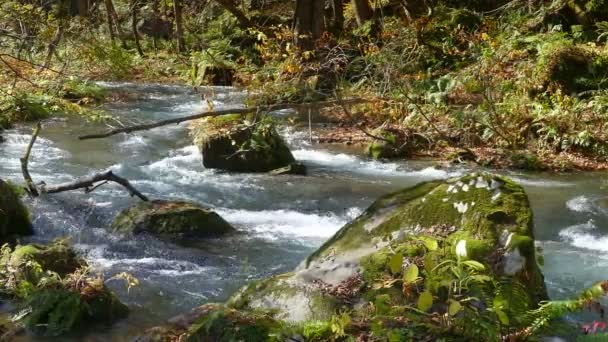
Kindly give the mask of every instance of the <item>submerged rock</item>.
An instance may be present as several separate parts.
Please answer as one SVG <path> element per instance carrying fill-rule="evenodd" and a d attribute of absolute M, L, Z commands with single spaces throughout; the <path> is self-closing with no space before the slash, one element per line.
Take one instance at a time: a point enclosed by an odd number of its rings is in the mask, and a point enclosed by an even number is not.
<path fill-rule="evenodd" d="M 4 242 L 10 240 L 15 236 L 29 235 L 33 234 L 33 228 L 30 219 L 30 215 L 27 209 L 21 201 L 20 196 L 20 191 L 14 186 L 0 179 L 0 242 Z"/>
<path fill-rule="evenodd" d="M 223 236 L 236 230 L 220 216 L 211 210 L 200 206 L 194 203 L 177 201 L 154 200 L 149 202 L 141 202 L 134 206 L 123 211 L 117 216 L 112 224 L 113 232 L 133 234 L 147 233 L 162 238 L 170 240 L 178 240 L 190 237 L 203 238 Z"/>
<path fill-rule="evenodd" d="M 225 115 L 220 117 L 210 118 L 199 124 L 195 129 L 195 141 L 202 153 L 203 165 L 207 168 L 219 169 L 238 172 L 269 172 L 273 170 L 288 166 L 296 161 L 286 144 L 276 130 L 274 122 L 268 116 L 257 119 L 256 123 L 252 124 L 238 115 Z"/>
<path fill-rule="evenodd" d="M 543 276 L 538 266 L 532 227 L 532 216 L 527 197 L 522 187 L 505 178 L 487 174 L 473 174 L 448 180 L 428 182 L 384 196 L 371 205 L 360 217 L 345 226 L 292 272 L 250 283 L 230 298 L 226 306 L 207 305 L 172 320 L 165 326 L 149 330 L 139 341 L 167 341 L 176 336 L 182 336 L 188 341 L 227 340 L 249 329 L 280 340 L 313 341 L 335 340 L 335 336 L 377 337 L 381 340 L 392 335 L 397 340 L 432 340 L 436 337 L 487 340 L 475 333 L 466 332 L 471 315 L 495 320 L 491 324 L 499 324 L 495 312 L 499 312 L 501 322 L 516 322 L 524 310 L 537 308 L 539 301 L 547 298 Z M 454 325 L 442 331 L 436 317 L 444 317 Z M 222 336 L 213 335 L 210 331 L 222 331 Z"/>
<path fill-rule="evenodd" d="M 273 175 L 284 175 L 288 174 L 295 175 L 306 175 L 306 168 L 304 164 L 297 162 L 295 162 L 285 167 L 279 168 L 271 171 L 270 173 Z"/>
<path fill-rule="evenodd" d="M 270 309 L 279 311 L 287 320 L 296 321 L 327 319 L 345 305 L 344 299 L 327 293 L 327 289 L 343 286 L 348 283 L 355 287 L 364 284 L 369 286 L 347 301 L 356 302 L 359 297 L 373 298 L 376 291 L 368 287 L 379 279 L 390 276 L 390 259 L 395 255 L 403 255 L 403 265 L 421 262 L 422 258 L 434 259 L 432 264 L 436 265 L 446 260 L 464 258 L 477 261 L 485 266 L 485 274 L 495 279 L 507 276 L 514 277 L 526 287 L 529 295 L 529 306 L 533 307 L 546 296 L 544 281 L 536 260 L 532 227 L 532 215 L 526 195 L 521 187 L 504 178 L 496 176 L 475 174 L 455 179 L 423 183 L 412 188 L 387 195 L 377 201 L 358 218 L 344 227 L 331 239 L 315 252 L 293 272 L 252 283 L 230 299 L 229 304 L 238 309 Z M 417 267 L 431 267 L 423 262 Z M 428 244 L 435 248 L 424 248 Z"/>

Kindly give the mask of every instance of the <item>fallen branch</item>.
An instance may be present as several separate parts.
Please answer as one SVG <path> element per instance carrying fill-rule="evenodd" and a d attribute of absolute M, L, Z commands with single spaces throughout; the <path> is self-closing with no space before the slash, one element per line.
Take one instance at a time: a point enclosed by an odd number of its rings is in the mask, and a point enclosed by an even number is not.
<path fill-rule="evenodd" d="M 34 197 L 38 197 L 40 193 L 57 193 L 84 188 L 86 193 L 90 193 L 99 187 L 109 182 L 114 182 L 121 185 L 129 192 L 131 196 L 137 196 L 143 201 L 149 201 L 149 199 L 130 184 L 128 180 L 114 174 L 111 170 L 95 174 L 91 176 L 82 178 L 75 181 L 56 185 L 47 185 L 42 182 L 39 191 L 32 179 L 28 169 L 29 158 L 34 144 L 38 136 L 41 129 L 41 125 L 39 121 L 33 133 L 24 156 L 20 159 L 22 172 L 30 195 Z"/>
<path fill-rule="evenodd" d="M 41 124 L 42 123 L 38 122 L 33 132 L 32 137 L 29 143 L 24 156 L 20 160 L 22 173 L 27 186 L 28 191 L 31 196 L 38 197 L 39 193 L 32 179 L 28 169 L 29 158 L 31 153 L 32 148 L 38 136 L 41 129 Z"/>
<path fill-rule="evenodd" d="M 265 112 L 289 109 L 318 108 L 336 106 L 334 105 L 354 104 L 368 102 L 366 99 L 357 98 L 355 99 L 347 99 L 340 101 L 328 101 L 308 103 L 298 104 L 278 104 L 244 108 L 227 109 L 215 111 L 209 111 L 183 117 L 169 119 L 147 124 L 135 125 L 111 130 L 101 133 L 79 136 L 80 140 L 96 139 L 108 137 L 122 133 L 131 133 L 137 131 L 147 130 L 172 124 L 177 124 L 188 121 L 209 117 L 231 114 L 243 115 L 258 112 Z"/>
<path fill-rule="evenodd" d="M 90 192 L 99 187 L 94 183 L 103 182 L 101 185 L 111 181 L 121 185 L 128 190 L 131 196 L 137 196 L 143 201 L 149 201 L 149 199 L 130 184 L 128 180 L 116 175 L 110 170 L 109 171 L 98 173 L 91 176 L 79 179 L 75 181 L 56 185 L 49 185 L 51 186 L 43 185 L 41 187 L 41 192 L 46 193 L 57 193 L 84 188 L 86 192 Z"/>

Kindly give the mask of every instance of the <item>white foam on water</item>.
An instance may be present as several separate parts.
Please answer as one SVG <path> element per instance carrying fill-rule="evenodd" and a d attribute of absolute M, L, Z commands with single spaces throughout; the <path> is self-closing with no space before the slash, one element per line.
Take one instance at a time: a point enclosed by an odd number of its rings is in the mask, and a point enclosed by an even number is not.
<path fill-rule="evenodd" d="M 339 154 L 333 154 L 327 151 L 306 149 L 299 149 L 292 152 L 297 160 L 311 163 L 328 167 L 335 169 L 340 169 L 351 172 L 369 175 L 374 175 L 378 174 L 392 176 L 406 176 L 419 177 L 425 179 L 441 179 L 463 174 L 459 171 L 448 171 L 430 167 L 419 170 L 414 170 L 408 169 L 403 165 L 391 162 L 385 163 L 373 160 L 365 160 L 356 156 L 341 153 Z"/>
<path fill-rule="evenodd" d="M 559 232 L 559 236 L 569 243 L 573 246 L 590 250 L 605 252 L 608 252 L 608 236 L 601 236 L 593 233 L 597 228 L 593 220 L 589 220 L 588 222 L 568 227 Z"/>
<path fill-rule="evenodd" d="M 361 214 L 361 209 L 353 207 L 348 209 L 343 217 L 330 213 L 323 214 L 319 213 L 306 213 L 290 210 L 272 210 L 256 211 L 225 209 L 218 209 L 217 212 L 229 222 L 233 224 L 246 227 L 268 239 L 277 240 L 286 236 L 291 236 L 315 238 L 325 238 L 330 237 L 341 227 L 349 221 Z"/>
<path fill-rule="evenodd" d="M 209 274 L 215 268 L 202 266 L 185 260 L 174 260 L 155 257 L 131 258 L 110 258 L 105 255 L 105 246 L 100 245 L 90 249 L 91 246 L 81 245 L 77 245 L 78 250 L 88 250 L 87 259 L 93 268 L 100 271 L 111 270 L 134 271 L 143 272 L 156 275 L 165 276 L 179 276 Z"/>
<path fill-rule="evenodd" d="M 510 179 L 522 185 L 534 187 L 549 187 L 553 188 L 558 187 L 572 187 L 576 185 L 575 183 L 566 182 L 549 180 L 533 179 L 525 178 L 514 175 L 507 175 Z"/>
<path fill-rule="evenodd" d="M 591 200 L 586 196 L 582 195 L 584 196 L 578 196 L 567 201 L 566 204 L 567 208 L 572 211 L 577 212 L 582 212 L 580 213 L 586 212 L 590 213 L 593 212 L 593 208 Z"/>
<path fill-rule="evenodd" d="M 162 188 L 172 184 L 193 185 L 208 184 L 221 189 L 254 189 L 263 190 L 264 188 L 252 182 L 254 175 L 221 173 L 204 168 L 202 164 L 202 156 L 197 146 L 191 145 L 171 152 L 169 156 L 148 165 L 142 166 L 142 170 L 156 181 L 151 183 L 153 185 L 159 181 Z"/>
<path fill-rule="evenodd" d="M 149 143 L 149 139 L 146 138 L 140 135 L 131 135 L 126 139 L 124 140 L 118 144 L 121 148 L 126 149 L 138 148 L 140 147 L 147 146 Z"/>

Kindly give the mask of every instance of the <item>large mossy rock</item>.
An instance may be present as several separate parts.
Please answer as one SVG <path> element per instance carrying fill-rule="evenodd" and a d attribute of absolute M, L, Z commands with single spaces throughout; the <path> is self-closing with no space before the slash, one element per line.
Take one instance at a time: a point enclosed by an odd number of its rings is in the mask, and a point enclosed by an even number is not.
<path fill-rule="evenodd" d="M 134 341 L 140 342 L 199 341 L 399 341 L 497 341 L 515 331 L 528 331 L 524 316 L 547 298 L 543 277 L 538 265 L 532 229 L 532 215 L 526 195 L 521 187 L 505 178 L 487 174 L 472 174 L 450 180 L 428 182 L 384 196 L 373 204 L 358 218 L 344 227 L 292 272 L 251 283 L 232 296 L 226 305 L 205 305 L 169 321 L 166 325 L 150 329 Z"/>
<path fill-rule="evenodd" d="M 20 196 L 20 191 L 14 186 L 0 179 L 0 242 L 4 242 L 10 240 L 16 236 L 31 235 L 33 232 L 33 228 L 30 219 L 30 215 L 27 209 L 21 201 Z"/>
<path fill-rule="evenodd" d="M 230 299 L 228 305 L 243 310 L 271 309 L 289 321 L 324 320 L 362 300 L 374 302 L 379 295 L 386 295 L 392 304 L 415 305 L 417 296 L 426 290 L 436 297 L 444 290 L 432 279 L 443 276 L 434 274 L 434 267 L 442 263 L 458 265 L 465 260 L 473 260 L 483 265 L 483 276 L 496 281 L 506 277 L 521 283 L 526 290 L 525 306 L 532 308 L 547 296 L 544 281 L 537 264 L 532 226 L 532 214 L 526 194 L 520 186 L 504 178 L 492 175 L 472 174 L 461 178 L 423 183 L 411 188 L 387 195 L 377 201 L 358 218 L 338 231 L 336 235 L 310 256 L 293 272 L 251 283 Z M 399 287 L 382 281 L 392 279 L 407 266 L 414 264 L 419 268 L 423 286 L 414 291 L 410 298 L 406 298 Z M 352 298 L 347 298 L 336 289 L 349 289 Z"/>
<path fill-rule="evenodd" d="M 288 166 L 295 163 L 295 159 L 286 144 L 276 130 L 275 125 L 271 118 L 267 116 L 260 118 L 253 124 L 239 115 L 226 115 L 213 118 L 209 118 L 199 123 L 194 132 L 195 141 L 202 153 L 203 165 L 207 168 L 219 169 L 238 172 L 267 172 Z"/>
<path fill-rule="evenodd" d="M 190 202 L 156 200 L 147 202 L 141 202 L 134 206 L 123 211 L 117 216 L 112 224 L 112 231 L 125 234 L 134 234 L 147 233 L 168 240 L 179 240 L 192 237 L 199 238 L 217 237 L 234 232 L 234 228 L 219 215 L 211 210 Z"/>

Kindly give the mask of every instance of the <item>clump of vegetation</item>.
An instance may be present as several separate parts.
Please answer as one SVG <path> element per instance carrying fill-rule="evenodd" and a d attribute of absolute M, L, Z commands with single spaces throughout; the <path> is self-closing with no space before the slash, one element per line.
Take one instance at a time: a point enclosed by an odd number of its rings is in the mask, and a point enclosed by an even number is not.
<path fill-rule="evenodd" d="M 128 314 L 128 308 L 117 299 L 115 295 L 106 288 L 102 276 L 92 275 L 83 260 L 79 259 L 64 241 L 55 241 L 50 246 L 32 245 L 18 246 L 14 249 L 5 244 L 0 251 L 0 296 L 19 302 L 21 308 L 13 320 L 22 322 L 29 329 L 44 336 L 59 336 L 82 328 L 87 325 L 109 323 L 124 317 Z"/>

